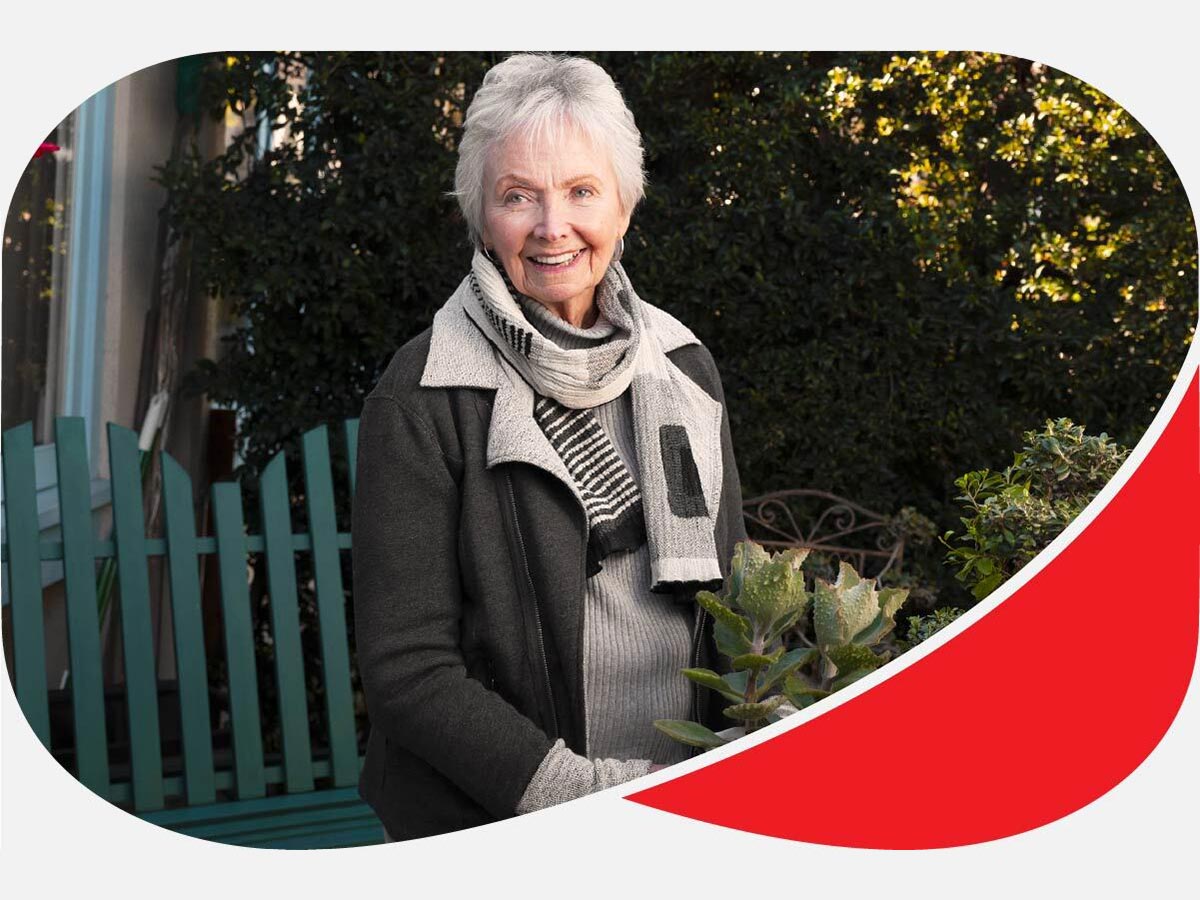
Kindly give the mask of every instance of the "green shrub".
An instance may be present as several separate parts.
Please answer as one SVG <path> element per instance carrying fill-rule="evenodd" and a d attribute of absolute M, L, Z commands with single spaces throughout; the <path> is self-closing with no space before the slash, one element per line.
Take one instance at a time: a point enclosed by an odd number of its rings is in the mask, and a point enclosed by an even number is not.
<path fill-rule="evenodd" d="M 1049 545 L 1109 481 L 1130 452 L 1102 433 L 1093 437 L 1067 419 L 1048 420 L 1042 432 L 1025 432 L 1025 449 L 1015 454 L 1012 464 L 999 474 L 986 469 L 967 473 L 954 482 L 962 492 L 959 499 L 971 515 L 960 519 L 966 532 L 956 537 L 951 530 L 943 536 L 943 543 L 952 550 L 946 556 L 947 563 L 959 566 L 956 577 L 969 588 L 976 599 L 982 599 Z M 951 546 L 951 538 L 966 546 Z"/>
<path fill-rule="evenodd" d="M 905 632 L 903 637 L 896 640 L 895 645 L 896 652 L 900 653 L 905 652 L 923 642 L 957 619 L 965 610 L 953 607 L 941 607 L 926 615 L 908 616 L 905 620 Z"/>

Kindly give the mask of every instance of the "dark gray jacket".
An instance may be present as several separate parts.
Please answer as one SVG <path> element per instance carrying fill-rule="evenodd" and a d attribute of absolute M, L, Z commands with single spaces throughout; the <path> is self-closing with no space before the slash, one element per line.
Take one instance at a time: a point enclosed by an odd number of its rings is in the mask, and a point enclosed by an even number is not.
<path fill-rule="evenodd" d="M 396 840 L 448 832 L 511 816 L 534 773 L 556 738 L 583 754 L 582 610 L 585 589 L 586 519 L 574 494 L 532 450 L 526 458 L 499 451 L 536 424 L 498 368 L 486 339 L 453 330 L 462 315 L 452 300 L 438 314 L 433 326 L 398 350 L 363 406 L 360 420 L 353 530 L 355 634 L 358 661 L 371 727 L 359 791 Z M 668 339 L 668 359 L 723 405 L 721 381 L 711 355 L 689 331 L 664 312 L 650 306 Z M 744 538 L 740 488 L 726 415 L 721 430 L 724 471 L 715 538 L 725 574 L 736 542 Z M 694 636 L 694 664 L 716 667 L 710 620 L 702 614 Z M 717 695 L 696 689 L 696 716 L 714 728 L 726 727 Z M 675 597 L 678 602 L 695 602 L 691 593 Z"/>

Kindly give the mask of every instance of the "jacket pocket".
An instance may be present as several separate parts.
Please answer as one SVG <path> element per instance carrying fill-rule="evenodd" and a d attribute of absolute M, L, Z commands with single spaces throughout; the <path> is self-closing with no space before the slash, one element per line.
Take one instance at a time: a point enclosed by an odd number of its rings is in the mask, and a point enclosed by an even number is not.
<path fill-rule="evenodd" d="M 395 831 L 388 829 L 394 838 L 407 839 L 434 835 L 476 826 L 496 819 L 432 766 L 391 742 L 385 742 L 386 751 L 382 785 L 383 800 L 396 827 Z"/>

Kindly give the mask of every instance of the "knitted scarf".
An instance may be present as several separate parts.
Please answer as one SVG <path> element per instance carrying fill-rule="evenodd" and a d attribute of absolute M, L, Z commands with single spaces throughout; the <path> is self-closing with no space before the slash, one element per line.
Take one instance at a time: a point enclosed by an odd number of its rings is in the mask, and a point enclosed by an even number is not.
<path fill-rule="evenodd" d="M 670 592 L 689 587 L 716 588 L 722 581 L 714 539 L 714 520 L 719 497 L 706 497 L 691 441 L 704 441 L 715 464 L 707 482 L 720 491 L 720 410 L 698 398 L 704 391 L 668 360 L 643 306 L 620 263 L 612 262 L 595 293 L 600 315 L 612 326 L 608 341 L 592 347 L 565 350 L 541 334 L 528 320 L 505 273 L 477 250 L 463 305 L 466 314 L 492 343 L 502 364 L 510 367 L 534 389 L 534 417 L 569 473 L 587 512 L 589 576 L 599 570 L 599 560 L 613 552 L 635 548 L 645 539 L 651 560 L 652 591 Z M 590 409 L 620 396 L 630 388 L 633 427 L 641 485 L 637 484 Z"/>

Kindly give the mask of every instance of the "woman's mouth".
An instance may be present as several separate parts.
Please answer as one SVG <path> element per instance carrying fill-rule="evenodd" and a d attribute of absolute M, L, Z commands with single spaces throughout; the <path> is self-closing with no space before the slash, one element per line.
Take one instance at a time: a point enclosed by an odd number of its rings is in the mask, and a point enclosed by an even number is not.
<path fill-rule="evenodd" d="M 586 248 L 581 248 L 577 250 L 554 255 L 538 255 L 526 257 L 536 269 L 542 271 L 554 271 L 572 267 L 586 252 Z"/>

